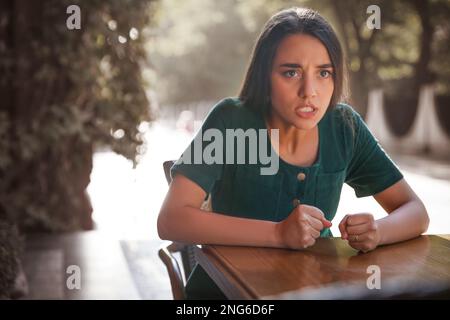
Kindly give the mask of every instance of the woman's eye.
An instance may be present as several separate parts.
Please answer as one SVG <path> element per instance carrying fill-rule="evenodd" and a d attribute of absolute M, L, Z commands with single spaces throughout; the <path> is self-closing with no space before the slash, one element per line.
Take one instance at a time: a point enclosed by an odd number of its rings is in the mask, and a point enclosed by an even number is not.
<path fill-rule="evenodd" d="M 321 78 L 327 78 L 331 76 L 333 74 L 330 71 L 326 70 L 321 70 L 320 73 L 319 72 Z"/>
<path fill-rule="evenodd" d="M 289 78 L 290 78 L 294 77 L 298 75 L 298 72 L 295 70 L 289 70 L 285 72 L 284 71 L 284 75 Z"/>

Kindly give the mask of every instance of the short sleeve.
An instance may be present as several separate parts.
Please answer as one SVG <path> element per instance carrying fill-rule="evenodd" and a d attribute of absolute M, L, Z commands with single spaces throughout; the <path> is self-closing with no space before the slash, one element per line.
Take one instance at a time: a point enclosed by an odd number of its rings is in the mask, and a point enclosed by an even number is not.
<path fill-rule="evenodd" d="M 224 154 L 223 143 L 216 140 L 219 135 L 225 137 L 225 126 L 221 110 L 225 105 L 229 104 L 228 98 L 220 102 L 211 109 L 201 127 L 190 144 L 172 167 L 170 172 L 172 178 L 178 173 L 180 173 L 198 185 L 208 194 L 211 192 L 216 182 L 221 179 L 223 168 L 223 161 L 215 161 L 212 163 L 204 159 L 203 155 L 206 147 L 210 151 L 213 143 L 217 146 L 221 147 L 223 151 L 216 150 L 214 151 Z"/>
<path fill-rule="evenodd" d="M 353 146 L 349 164 L 347 168 L 346 183 L 354 189 L 357 197 L 363 197 L 376 194 L 388 188 L 403 178 L 402 174 L 396 165 L 387 154 L 373 135 L 359 114 L 353 110 L 353 127 L 354 131 L 353 138 Z"/>

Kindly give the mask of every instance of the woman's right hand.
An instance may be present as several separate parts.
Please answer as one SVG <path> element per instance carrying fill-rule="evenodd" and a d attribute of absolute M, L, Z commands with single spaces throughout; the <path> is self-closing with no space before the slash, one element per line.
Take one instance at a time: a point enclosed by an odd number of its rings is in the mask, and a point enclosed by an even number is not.
<path fill-rule="evenodd" d="M 283 247 L 294 249 L 303 249 L 313 245 L 319 236 L 322 229 L 331 227 L 332 223 L 325 218 L 323 213 L 319 208 L 312 206 L 300 204 L 295 208 L 292 211 L 286 219 L 277 224 L 277 236 Z"/>

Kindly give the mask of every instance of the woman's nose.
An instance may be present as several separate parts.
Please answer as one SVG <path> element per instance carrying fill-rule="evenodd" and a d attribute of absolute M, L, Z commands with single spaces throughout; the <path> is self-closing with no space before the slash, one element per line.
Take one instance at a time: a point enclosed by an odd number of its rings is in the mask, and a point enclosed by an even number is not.
<path fill-rule="evenodd" d="M 305 98 L 305 99 L 317 96 L 315 80 L 308 76 L 305 76 L 302 81 L 299 90 L 298 94 L 300 98 Z"/>

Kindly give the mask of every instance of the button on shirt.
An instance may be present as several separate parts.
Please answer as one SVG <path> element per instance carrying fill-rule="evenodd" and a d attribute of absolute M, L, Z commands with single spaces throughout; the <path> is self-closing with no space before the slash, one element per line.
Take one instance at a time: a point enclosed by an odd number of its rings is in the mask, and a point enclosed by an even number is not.
<path fill-rule="evenodd" d="M 297 179 L 300 181 L 304 181 L 306 178 L 306 176 L 304 172 L 300 172 L 297 176 Z"/>

